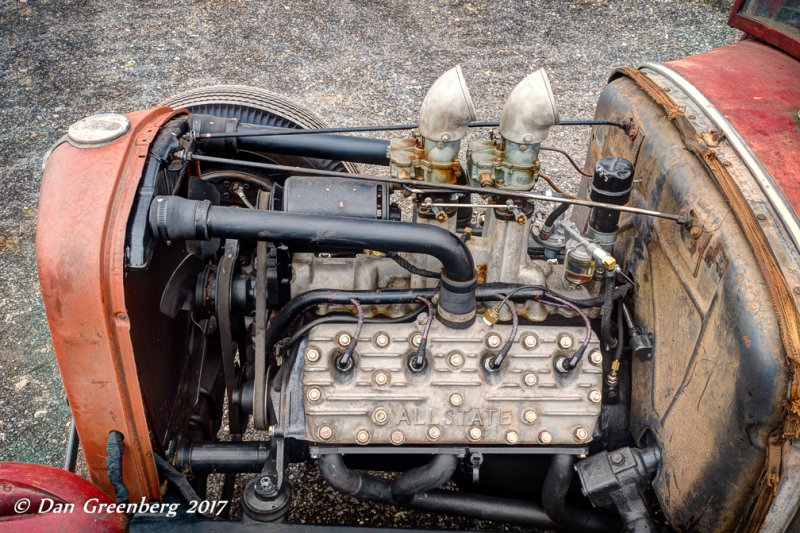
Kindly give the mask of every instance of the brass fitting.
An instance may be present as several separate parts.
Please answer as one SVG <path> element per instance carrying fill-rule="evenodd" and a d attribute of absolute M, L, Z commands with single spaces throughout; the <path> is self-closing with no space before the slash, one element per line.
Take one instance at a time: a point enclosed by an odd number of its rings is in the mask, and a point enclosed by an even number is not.
<path fill-rule="evenodd" d="M 493 185 L 493 181 L 491 175 L 487 172 L 482 172 L 479 176 L 479 183 L 481 187 L 492 187 Z"/>
<path fill-rule="evenodd" d="M 484 312 L 482 319 L 486 325 L 491 327 L 499 321 L 500 317 L 500 311 L 498 307 L 491 307 Z"/>
<path fill-rule="evenodd" d="M 608 271 L 612 271 L 616 268 L 617 264 L 615 258 L 611 256 L 607 256 L 603 261 L 603 265 L 606 270 Z"/>

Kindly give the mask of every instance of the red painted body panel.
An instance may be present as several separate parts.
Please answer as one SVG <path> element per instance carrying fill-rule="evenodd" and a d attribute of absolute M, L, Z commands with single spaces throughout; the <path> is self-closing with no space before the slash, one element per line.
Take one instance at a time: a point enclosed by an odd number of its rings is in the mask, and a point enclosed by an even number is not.
<path fill-rule="evenodd" d="M 110 496 L 115 494 L 106 473 L 106 443 L 111 429 L 124 434 L 123 474 L 131 500 L 160 498 L 159 482 L 153 457 L 144 399 L 141 392 L 131 338 L 124 288 L 124 250 L 126 225 L 150 146 L 160 127 L 175 114 L 171 108 L 162 107 L 126 115 L 132 124 L 129 132 L 106 146 L 82 149 L 63 143 L 52 152 L 42 177 L 37 230 L 37 259 L 42 295 L 63 382 L 92 481 Z"/>
<path fill-rule="evenodd" d="M 772 0 L 769 5 L 769 9 L 766 15 L 768 18 L 756 18 L 741 9 L 744 0 L 735 0 L 728 24 L 733 27 L 741 30 L 747 34 L 775 46 L 796 58 L 800 59 L 800 30 L 787 25 L 781 25 L 769 20 L 776 17 L 782 5 L 789 2 L 782 0 Z"/>
<path fill-rule="evenodd" d="M 22 532 L 71 531 L 102 532 L 106 533 L 124 531 L 127 526 L 127 516 L 123 513 L 100 512 L 99 504 L 112 504 L 112 500 L 95 485 L 73 473 L 48 466 L 20 463 L 0 463 L 0 484 L 4 488 L 0 493 L 0 530 Z M 65 504 L 74 504 L 73 510 L 68 512 Z"/>
<path fill-rule="evenodd" d="M 755 40 L 747 40 L 665 64 L 690 82 L 718 108 L 739 133 L 770 174 L 796 213 L 800 216 L 800 120 L 797 115 L 800 108 L 800 61 L 770 46 Z"/>

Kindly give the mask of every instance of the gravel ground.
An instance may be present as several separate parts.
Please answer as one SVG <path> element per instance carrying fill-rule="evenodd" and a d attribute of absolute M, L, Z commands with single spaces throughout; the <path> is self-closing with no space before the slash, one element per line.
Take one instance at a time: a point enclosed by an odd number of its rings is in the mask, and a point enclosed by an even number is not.
<path fill-rule="evenodd" d="M 740 33 L 725 26 L 731 0 L 502 1 L 450 0 L 439 2 L 359 0 L 321 2 L 281 1 L 186 0 L 139 2 L 0 0 L 0 204 L 0 459 L 60 465 L 66 439 L 69 416 L 45 320 L 36 274 L 34 239 L 42 155 L 73 121 L 97 112 L 127 112 L 151 106 L 169 95 L 197 86 L 232 83 L 264 87 L 290 96 L 338 126 L 413 122 L 429 83 L 456 63 L 462 64 L 480 120 L 496 120 L 506 95 L 519 80 L 537 67 L 547 67 L 563 120 L 591 117 L 602 85 L 613 67 L 676 59 L 735 41 Z M 381 507 L 367 514 L 365 505 L 336 497 L 319 479 L 314 468 L 300 467 L 292 475 L 311 484 L 299 490 L 294 519 L 411 526 L 484 527 L 473 522 L 446 520 Z M 547 143 L 567 149 L 581 161 L 588 136 L 588 128 L 557 129 Z M 543 155 L 543 168 L 574 189 L 576 181 L 566 163 L 550 154 Z"/>

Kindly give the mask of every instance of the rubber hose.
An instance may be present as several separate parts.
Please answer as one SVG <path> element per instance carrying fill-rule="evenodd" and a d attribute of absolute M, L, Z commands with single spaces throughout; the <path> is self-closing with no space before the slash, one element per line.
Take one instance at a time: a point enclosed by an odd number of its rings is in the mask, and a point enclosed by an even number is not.
<path fill-rule="evenodd" d="M 124 483 L 123 476 L 123 470 L 124 438 L 123 434 L 116 430 L 112 430 L 109 434 L 107 442 L 107 453 L 108 455 L 106 459 L 107 473 L 110 482 L 114 489 L 116 496 L 116 503 L 127 503 L 129 496 L 129 492 Z"/>
<path fill-rule="evenodd" d="M 451 454 L 438 454 L 430 462 L 402 473 L 393 483 L 391 488 L 392 496 L 397 502 L 409 501 L 414 495 L 440 487 L 450 479 L 457 468 L 458 460 L 456 456 Z"/>
<path fill-rule="evenodd" d="M 566 203 L 561 203 L 555 207 L 548 216 L 545 221 L 543 227 L 548 228 L 552 228 L 554 224 L 559 217 L 565 213 L 570 206 L 570 204 Z"/>
<path fill-rule="evenodd" d="M 418 510 L 455 515 L 484 520 L 512 523 L 534 528 L 553 530 L 561 528 L 545 514 L 541 507 L 533 503 L 461 492 L 454 492 L 439 490 L 432 490 L 414 495 L 410 500 L 400 504 Z M 354 471 L 345 465 L 342 455 L 322 455 L 319 460 L 320 470 L 324 479 L 335 489 L 347 495 L 362 499 L 388 504 L 398 504 L 392 497 L 391 483 L 379 478 Z"/>
<path fill-rule="evenodd" d="M 621 524 L 615 517 L 581 509 L 567 505 L 566 498 L 573 478 L 576 459 L 574 455 L 559 454 L 553 456 L 543 485 L 542 502 L 545 512 L 550 518 L 563 527 L 589 533 L 602 533 L 621 530 Z"/>
<path fill-rule="evenodd" d="M 604 298 L 601 313 L 601 337 L 608 347 L 612 348 L 616 346 L 616 339 L 611 336 L 611 318 L 614 302 L 614 298 L 615 276 L 612 270 L 606 273 L 606 280 Z"/>

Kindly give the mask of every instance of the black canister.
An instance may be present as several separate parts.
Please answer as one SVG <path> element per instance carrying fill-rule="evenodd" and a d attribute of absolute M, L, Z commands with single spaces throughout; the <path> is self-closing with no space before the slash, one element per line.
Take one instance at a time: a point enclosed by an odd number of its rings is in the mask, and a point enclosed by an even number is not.
<path fill-rule="evenodd" d="M 596 202 L 623 206 L 628 203 L 633 185 L 634 173 L 634 168 L 632 163 L 626 159 L 614 156 L 609 156 L 598 160 L 595 166 L 590 195 L 591 200 Z M 612 234 L 617 232 L 620 215 L 620 211 L 594 207 L 591 212 L 590 227 L 599 233 Z"/>

